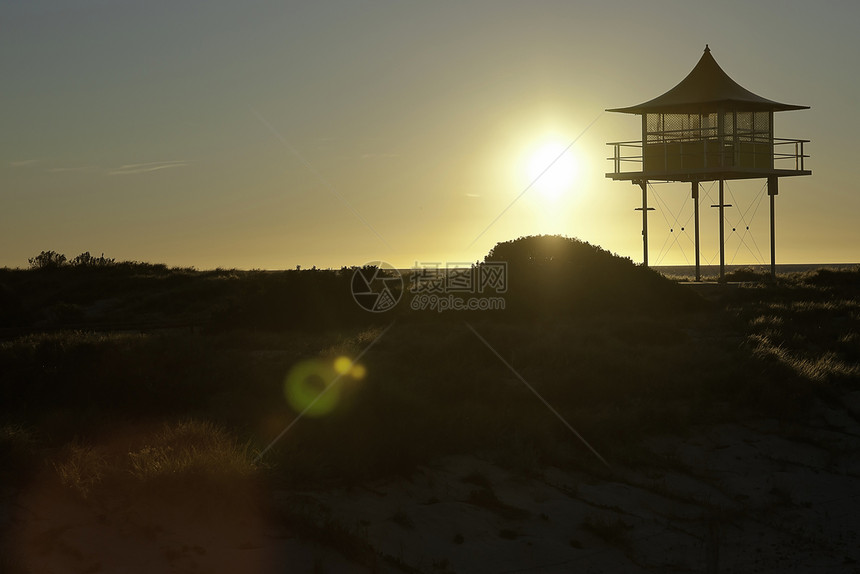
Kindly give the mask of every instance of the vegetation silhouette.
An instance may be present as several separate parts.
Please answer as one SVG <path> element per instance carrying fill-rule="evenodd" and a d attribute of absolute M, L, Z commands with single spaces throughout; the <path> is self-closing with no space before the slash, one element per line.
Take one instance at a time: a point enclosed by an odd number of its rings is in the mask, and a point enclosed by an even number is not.
<path fill-rule="evenodd" d="M 485 262 L 507 262 L 509 287 L 506 296 L 506 310 L 523 317 L 538 318 L 556 317 L 573 314 L 619 313 L 663 314 L 668 311 L 689 311 L 701 308 L 704 303 L 695 293 L 666 278 L 655 271 L 581 240 L 554 235 L 524 237 L 497 244 L 485 258 Z"/>
<path fill-rule="evenodd" d="M 81 254 L 70 261 L 63 254 L 52 251 L 44 251 L 31 259 L 30 270 L 0 269 L 0 289 L 4 296 L 0 302 L 0 334 L 66 329 L 104 329 L 185 326 L 216 330 L 228 330 L 240 328 L 272 330 L 293 329 L 325 330 L 347 325 L 380 323 L 383 318 L 367 313 L 356 305 L 350 293 L 350 281 L 355 267 L 332 270 L 243 271 L 218 269 L 206 271 L 133 261 L 116 262 L 112 259 Z"/>
<path fill-rule="evenodd" d="M 67 259 L 65 255 L 52 251 L 43 251 L 38 255 L 28 260 L 29 264 L 32 269 L 51 269 L 60 267 L 66 264 Z"/>
<path fill-rule="evenodd" d="M 510 268 L 505 311 L 429 313 L 411 312 L 404 301 L 389 313 L 368 313 L 358 306 L 349 292 L 354 269 L 285 271 L 194 270 L 135 262 L 0 270 L 0 416 L 0 455 L 15 463 L 2 472 L 23 475 L 74 439 L 86 442 L 122 422 L 199 420 L 262 449 L 295 415 L 284 398 L 283 379 L 293 366 L 305 360 L 358 356 L 394 318 L 397 323 L 362 360 L 368 376 L 346 386 L 335 409 L 325 417 L 304 420 L 265 458 L 270 479 L 285 484 L 353 483 L 368 477 L 405 473 L 438 455 L 482 450 L 504 465 L 527 472 L 544 464 L 591 466 L 593 456 L 574 445 L 566 431 L 463 323 L 464 318 L 607 458 L 636 463 L 630 443 L 650 433 L 680 432 L 695 423 L 736 419 L 752 413 L 792 420 L 821 398 L 856 387 L 860 324 L 856 311 L 860 271 L 819 271 L 719 288 L 724 295 L 707 304 L 690 288 L 583 241 L 543 235 L 499 243 L 484 261 L 505 261 Z"/>
<path fill-rule="evenodd" d="M 132 261 L 121 262 L 84 252 L 69 261 L 61 252 L 45 251 L 30 259 L 30 271 L 0 269 L 0 287 L 5 295 L 0 303 L 0 330 L 11 332 L 58 329 L 105 329 L 185 325 L 218 331 L 243 328 L 273 331 L 292 329 L 323 331 L 348 326 L 387 324 L 395 318 L 408 321 L 457 321 L 493 316 L 518 321 L 544 320 L 566 316 L 632 312 L 649 315 L 696 310 L 705 304 L 699 296 L 654 271 L 581 240 L 557 236 L 531 236 L 497 244 L 479 265 L 504 261 L 507 266 L 507 292 L 487 292 L 465 296 L 504 297 L 504 308 L 492 311 L 414 312 L 410 307 L 409 281 L 404 281 L 393 295 L 399 302 L 390 312 L 369 313 L 358 305 L 352 294 L 357 266 L 330 270 L 315 269 L 278 271 L 198 270 Z"/>

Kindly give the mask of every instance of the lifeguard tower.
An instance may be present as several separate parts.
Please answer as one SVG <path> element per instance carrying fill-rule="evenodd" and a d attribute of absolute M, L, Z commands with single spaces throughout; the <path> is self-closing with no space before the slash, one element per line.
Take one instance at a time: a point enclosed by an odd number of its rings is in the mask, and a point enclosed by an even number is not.
<path fill-rule="evenodd" d="M 702 182 L 719 181 L 719 203 L 711 207 L 719 208 L 720 280 L 725 278 L 725 210 L 724 180 L 766 178 L 770 204 L 770 228 L 771 274 L 775 276 L 775 226 L 774 203 L 780 177 L 811 175 L 804 165 L 804 146 L 809 140 L 774 138 L 774 112 L 805 109 L 809 107 L 776 102 L 754 94 L 731 79 L 715 61 L 706 45 L 702 57 L 690 73 L 676 86 L 659 97 L 635 106 L 610 109 L 606 111 L 641 115 L 641 141 L 612 142 L 614 170 L 605 177 L 640 185 L 642 193 L 642 226 L 644 265 L 648 266 L 648 210 L 648 181 L 690 182 L 694 207 L 695 281 L 701 281 L 699 229 L 699 190 Z"/>

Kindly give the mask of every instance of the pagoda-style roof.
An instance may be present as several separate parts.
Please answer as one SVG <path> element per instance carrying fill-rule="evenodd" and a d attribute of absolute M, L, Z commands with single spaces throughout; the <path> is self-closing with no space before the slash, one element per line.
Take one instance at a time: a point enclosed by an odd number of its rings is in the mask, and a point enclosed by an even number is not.
<path fill-rule="evenodd" d="M 681 82 L 661 96 L 635 106 L 610 109 L 606 111 L 636 114 L 657 113 L 708 113 L 720 110 L 755 111 L 781 111 L 807 109 L 810 107 L 781 103 L 764 98 L 742 87 L 724 72 L 714 59 L 707 44 L 702 56 L 696 66 Z"/>

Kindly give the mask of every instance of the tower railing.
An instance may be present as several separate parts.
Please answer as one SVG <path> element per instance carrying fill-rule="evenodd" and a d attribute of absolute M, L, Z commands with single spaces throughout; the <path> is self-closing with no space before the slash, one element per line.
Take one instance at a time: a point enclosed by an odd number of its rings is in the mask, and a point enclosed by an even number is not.
<path fill-rule="evenodd" d="M 613 174 L 646 173 L 646 163 L 650 163 L 647 172 L 669 173 L 676 172 L 681 173 L 705 169 L 709 170 L 723 168 L 763 170 L 770 169 L 805 172 L 805 159 L 810 156 L 805 153 L 804 144 L 811 140 L 782 138 L 773 138 L 771 147 L 770 142 L 735 140 L 725 140 L 721 147 L 717 138 L 706 137 L 701 139 L 683 139 L 667 138 L 661 141 L 649 142 L 645 147 L 641 140 L 610 142 L 613 152 L 607 159 L 613 162 Z M 651 152 L 658 151 L 656 156 Z"/>
<path fill-rule="evenodd" d="M 642 141 L 638 140 L 614 142 L 607 143 L 608 146 L 613 146 L 614 153 L 612 157 L 606 159 L 613 161 L 614 169 L 613 173 L 636 172 L 641 172 L 643 166 Z M 622 171 L 622 167 L 629 163 L 633 163 L 637 165 L 639 169 L 631 169 Z M 630 153 L 634 155 L 627 155 Z"/>
<path fill-rule="evenodd" d="M 809 155 L 804 153 L 804 144 L 811 140 L 778 138 L 774 138 L 774 158 L 775 166 L 777 161 L 784 162 L 782 165 L 793 161 L 795 166 L 794 171 L 805 171 L 804 161 Z M 782 151 L 787 149 L 789 151 Z"/>

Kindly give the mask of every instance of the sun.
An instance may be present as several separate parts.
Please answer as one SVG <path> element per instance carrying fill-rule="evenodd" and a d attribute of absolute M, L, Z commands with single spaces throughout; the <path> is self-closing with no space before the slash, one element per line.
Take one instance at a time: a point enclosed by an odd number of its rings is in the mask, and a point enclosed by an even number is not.
<path fill-rule="evenodd" d="M 554 200 L 572 192 L 579 172 L 579 165 L 571 143 L 558 139 L 542 141 L 526 152 L 525 170 L 528 180 L 534 190 L 541 194 L 544 199 Z"/>

